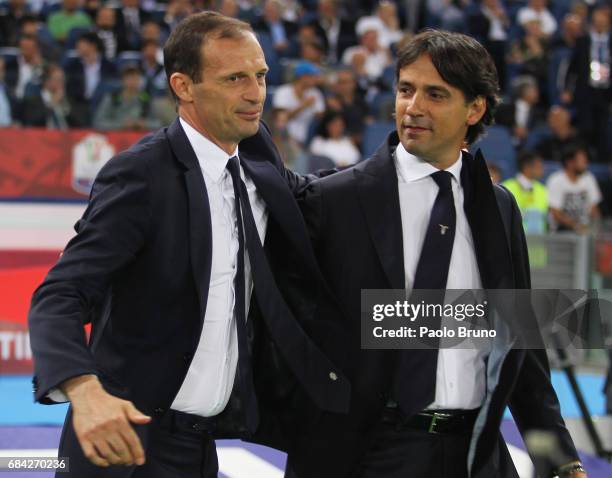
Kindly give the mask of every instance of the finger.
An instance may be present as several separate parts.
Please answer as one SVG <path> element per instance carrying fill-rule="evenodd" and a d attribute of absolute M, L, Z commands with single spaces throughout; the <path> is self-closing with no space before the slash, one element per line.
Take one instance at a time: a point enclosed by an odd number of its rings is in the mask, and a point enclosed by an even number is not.
<path fill-rule="evenodd" d="M 97 466 L 107 467 L 111 464 L 99 454 L 91 442 L 87 441 L 81 441 L 80 443 L 83 452 L 87 459 Z"/>
<path fill-rule="evenodd" d="M 106 438 L 94 441 L 94 446 L 100 456 L 111 464 L 120 464 L 121 459 L 119 455 L 113 450 L 107 442 Z"/>
<path fill-rule="evenodd" d="M 126 406 L 125 410 L 128 418 L 131 422 L 138 424 L 146 424 L 151 421 L 151 417 L 146 415 L 141 412 L 130 402 L 126 402 Z"/>
<path fill-rule="evenodd" d="M 131 426 L 127 425 L 126 427 L 122 427 L 119 431 L 123 439 L 129 448 L 130 452 L 135 464 L 139 465 L 143 465 L 145 462 L 145 456 L 143 448 L 140 439 Z"/>
<path fill-rule="evenodd" d="M 107 437 L 107 442 L 114 453 L 118 456 L 120 461 L 116 464 L 132 465 L 134 462 L 134 458 L 133 458 L 129 447 L 123 438 L 121 432 L 121 427 L 116 433 L 112 435 Z"/>

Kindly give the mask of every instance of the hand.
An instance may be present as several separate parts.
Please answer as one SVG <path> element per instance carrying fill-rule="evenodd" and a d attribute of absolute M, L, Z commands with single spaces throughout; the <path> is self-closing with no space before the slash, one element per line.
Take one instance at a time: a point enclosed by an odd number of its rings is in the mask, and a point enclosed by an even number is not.
<path fill-rule="evenodd" d="M 63 383 L 61 388 L 71 401 L 73 412 L 73 425 L 79 442 L 86 457 L 93 463 L 99 466 L 106 467 L 110 465 L 141 465 L 145 463 L 145 455 L 139 439 L 130 423 L 143 425 L 149 423 L 151 418 L 138 411 L 131 402 L 116 397 L 106 392 L 95 375 L 86 375 L 70 379 Z"/>

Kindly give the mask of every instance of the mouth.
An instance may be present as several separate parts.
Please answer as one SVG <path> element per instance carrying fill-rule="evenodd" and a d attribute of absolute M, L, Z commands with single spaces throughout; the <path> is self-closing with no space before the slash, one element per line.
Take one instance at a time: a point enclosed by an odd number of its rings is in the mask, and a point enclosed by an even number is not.
<path fill-rule="evenodd" d="M 242 118 L 246 120 L 251 121 L 258 120 L 261 114 L 261 110 L 255 110 L 251 111 L 243 111 L 237 112 L 237 115 Z"/>
<path fill-rule="evenodd" d="M 418 134 L 426 132 L 431 130 L 430 128 L 426 128 L 421 126 L 413 125 L 403 125 L 403 128 L 407 133 L 412 134 Z"/>

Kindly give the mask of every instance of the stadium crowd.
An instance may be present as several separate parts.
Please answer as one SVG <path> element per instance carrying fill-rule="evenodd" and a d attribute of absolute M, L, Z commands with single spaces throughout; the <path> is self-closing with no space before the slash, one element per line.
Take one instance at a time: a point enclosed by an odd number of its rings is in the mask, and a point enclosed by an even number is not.
<path fill-rule="evenodd" d="M 166 3 L 144 0 L 8 0 L 0 6 L 0 126 L 150 130 L 170 122 L 176 114 L 163 69 L 163 44 L 176 23 L 192 12 L 208 9 L 248 21 L 257 33 L 269 66 L 266 116 L 276 143 L 290 167 L 300 172 L 336 165 L 345 167 L 368 156 L 392 126 L 395 75 L 394 58 L 398 47 L 421 28 L 432 27 L 467 33 L 481 41 L 492 55 L 499 73 L 502 101 L 496 114 L 497 141 L 505 141 L 518 158 L 512 165 L 501 164 L 501 175 L 518 198 L 524 211 L 539 211 L 539 216 L 527 213 L 525 223 L 533 233 L 548 230 L 547 212 L 550 200 L 552 230 L 585 231 L 595 218 L 612 213 L 609 173 L 605 167 L 609 157 L 610 66 L 612 59 L 611 2 L 594 0 L 359 0 L 170 0 Z M 564 167 L 548 179 L 547 187 L 538 182 L 550 165 L 563 163 Z M 588 170 L 589 160 L 600 168 L 596 179 Z"/>

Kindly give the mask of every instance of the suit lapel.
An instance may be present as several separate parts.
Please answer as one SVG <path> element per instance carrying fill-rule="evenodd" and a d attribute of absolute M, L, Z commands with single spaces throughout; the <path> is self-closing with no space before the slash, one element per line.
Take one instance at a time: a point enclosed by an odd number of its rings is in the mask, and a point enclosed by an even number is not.
<path fill-rule="evenodd" d="M 392 133 L 371 159 L 354 169 L 360 203 L 364 214 L 373 244 L 391 288 L 396 289 L 405 289 L 403 242 L 402 227 L 399 201 L 398 182 L 397 174 L 391 151 L 390 145 L 398 143 L 395 133 Z"/>
<path fill-rule="evenodd" d="M 177 118 L 169 127 L 166 133 L 172 150 L 177 160 L 185 166 L 186 170 L 184 174 L 188 197 L 189 217 L 189 242 L 192 271 L 197 290 L 200 307 L 200 326 L 202 325 L 206 311 L 212 263 L 212 227 L 209 201 L 205 184 L 197 158 Z"/>
<path fill-rule="evenodd" d="M 269 161 L 258 157 L 252 152 L 241 150 L 240 156 L 243 167 L 248 177 L 252 180 L 265 203 L 270 214 L 282 230 L 296 251 L 300 253 L 305 261 L 306 265 L 310 266 L 316 263 L 303 217 L 291 192 L 275 166 Z"/>
<path fill-rule="evenodd" d="M 513 272 L 509 247 L 509 240 L 506 236 L 504 225 L 497 202 L 490 177 L 482 154 L 478 151 L 474 157 L 464 152 L 461 180 L 464 191 L 464 208 L 473 237 L 474 245 L 482 283 L 484 289 L 513 288 Z"/>

